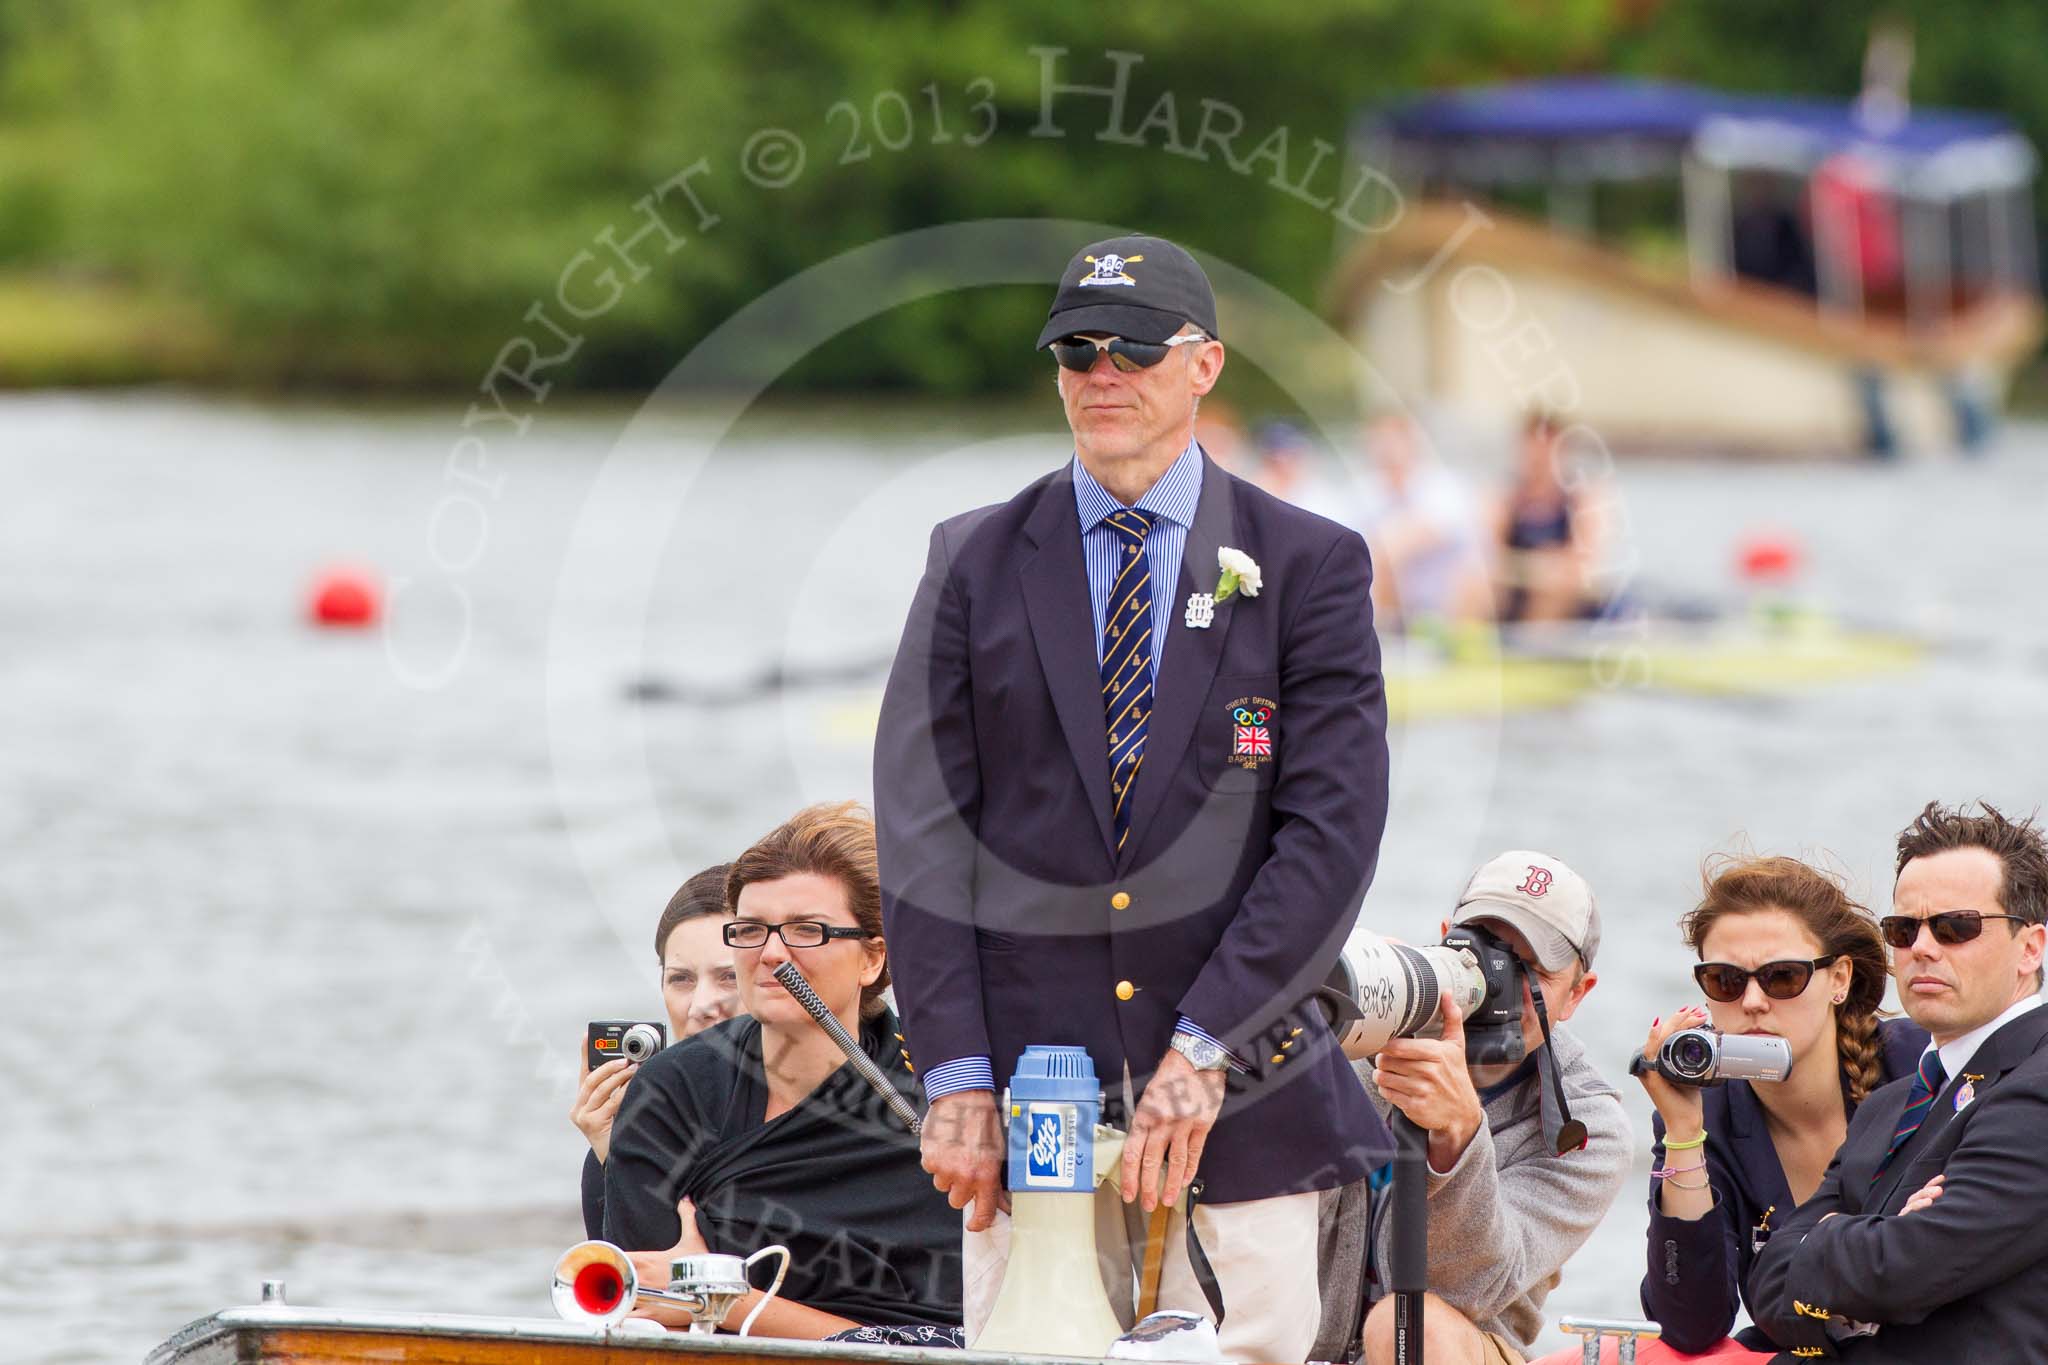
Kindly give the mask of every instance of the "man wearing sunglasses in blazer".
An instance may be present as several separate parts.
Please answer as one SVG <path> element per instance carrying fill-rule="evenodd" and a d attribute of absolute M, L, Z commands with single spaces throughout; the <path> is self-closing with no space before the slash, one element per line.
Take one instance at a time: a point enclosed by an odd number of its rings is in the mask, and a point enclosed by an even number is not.
<path fill-rule="evenodd" d="M 1131 1268 L 1148 1240 L 1163 1247 L 1157 1306 L 1210 1314 L 1230 1359 L 1300 1362 L 1321 1341 L 1318 1220 L 1324 1194 L 1357 1191 L 1392 1143 L 1309 998 L 1333 966 L 1375 867 L 1387 800 L 1386 714 L 1365 544 L 1357 534 L 1278 500 L 1218 468 L 1193 440 L 1194 412 L 1225 364 L 1212 289 L 1189 253 L 1157 237 L 1122 237 L 1085 246 L 1066 267 L 1038 346 L 1051 349 L 1075 454 L 1008 502 L 940 523 L 895 661 L 878 730 L 874 779 L 887 933 L 905 1032 L 931 1104 L 923 1139 L 926 1169 L 966 1216 L 966 1312 L 971 1340 L 992 1302 L 1007 1256 L 997 1095 L 1027 1044 L 1084 1046 L 1113 1104 L 1129 1095 L 1123 1189 L 1138 1200 L 1118 1227 L 1098 1227 L 1105 1283 L 1121 1316 L 1131 1312 Z"/>
<path fill-rule="evenodd" d="M 2048 1253 L 2048 1016 L 2038 1006 L 2048 907 L 2048 845 L 2032 820 L 2013 821 L 1988 804 L 1973 812 L 1930 803 L 1899 837 L 1893 914 L 1881 920 L 1902 1005 L 1933 1036 L 1914 1076 L 1896 1079 L 1867 1098 L 1817 1192 L 1767 1243 L 1751 1275 L 1749 1299 L 1761 1325 L 1796 1357 L 1836 1357 L 1865 1363 L 2048 1359 L 2048 1304 L 2039 1291 Z"/>

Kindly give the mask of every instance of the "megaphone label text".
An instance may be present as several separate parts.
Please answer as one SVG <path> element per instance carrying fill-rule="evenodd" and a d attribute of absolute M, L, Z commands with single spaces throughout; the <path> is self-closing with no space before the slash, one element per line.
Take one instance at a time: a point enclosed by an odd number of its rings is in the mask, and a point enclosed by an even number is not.
<path fill-rule="evenodd" d="M 1071 1105 L 1034 1105 L 1028 1111 L 1027 1145 L 1025 1179 L 1027 1186 L 1072 1187 L 1075 1181 L 1077 1157 L 1072 1137 L 1077 1125 L 1077 1110 Z"/>

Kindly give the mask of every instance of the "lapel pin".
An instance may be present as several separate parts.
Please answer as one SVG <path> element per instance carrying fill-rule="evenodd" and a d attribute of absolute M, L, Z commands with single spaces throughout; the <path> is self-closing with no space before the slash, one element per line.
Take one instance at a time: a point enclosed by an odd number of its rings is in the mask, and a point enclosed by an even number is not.
<path fill-rule="evenodd" d="M 1191 629 L 1207 629 L 1213 623 L 1217 594 L 1198 592 L 1190 594 L 1187 603 L 1184 618 L 1184 626 Z"/>
<path fill-rule="evenodd" d="M 1954 1111 L 1960 1112 L 1975 1100 L 1976 1094 L 1973 1082 L 1984 1077 L 1966 1073 L 1963 1084 L 1957 1090 L 1954 1097 Z"/>

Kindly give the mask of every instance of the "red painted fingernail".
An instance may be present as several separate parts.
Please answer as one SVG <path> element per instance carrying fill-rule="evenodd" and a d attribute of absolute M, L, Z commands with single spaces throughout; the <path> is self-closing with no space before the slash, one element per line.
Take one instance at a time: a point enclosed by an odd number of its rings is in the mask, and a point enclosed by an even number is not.
<path fill-rule="evenodd" d="M 1661 1024 L 1661 1016 L 1659 1016 L 1653 1020 L 1653 1029 Z"/>

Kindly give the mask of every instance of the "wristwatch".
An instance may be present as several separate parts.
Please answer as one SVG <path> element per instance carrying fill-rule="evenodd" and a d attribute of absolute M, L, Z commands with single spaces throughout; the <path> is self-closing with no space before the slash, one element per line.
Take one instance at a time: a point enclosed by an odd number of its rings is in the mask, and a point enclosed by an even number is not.
<path fill-rule="evenodd" d="M 1221 1046 L 1214 1042 L 1184 1031 L 1176 1031 L 1171 1038 L 1170 1047 L 1184 1057 L 1198 1070 L 1223 1070 L 1229 1067 L 1229 1056 Z"/>

